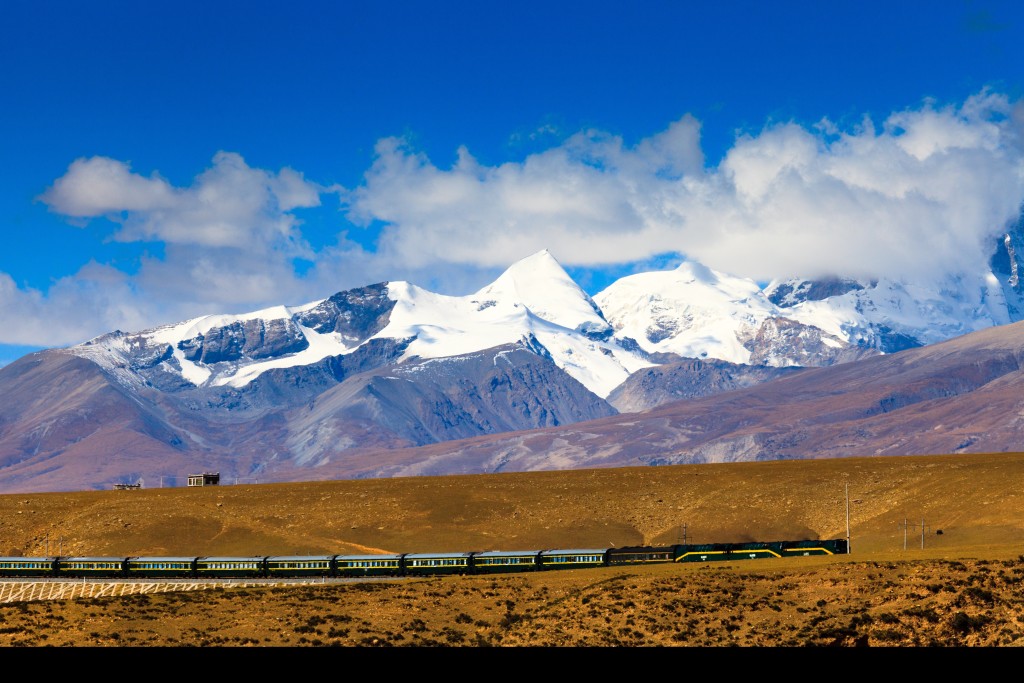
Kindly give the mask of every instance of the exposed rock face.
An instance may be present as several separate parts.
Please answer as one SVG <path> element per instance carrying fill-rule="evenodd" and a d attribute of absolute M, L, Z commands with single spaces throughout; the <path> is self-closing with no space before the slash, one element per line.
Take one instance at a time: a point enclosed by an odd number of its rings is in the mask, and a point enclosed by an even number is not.
<path fill-rule="evenodd" d="M 289 446 L 303 460 L 316 460 L 367 446 L 366 438 L 373 431 L 389 448 L 415 446 L 505 432 L 551 427 L 616 414 L 614 408 L 561 371 L 551 361 L 516 344 L 458 358 L 415 361 L 360 374 L 320 395 L 309 408 L 289 413 Z"/>
<path fill-rule="evenodd" d="M 718 360 L 685 359 L 636 372 L 608 396 L 608 402 L 622 413 L 636 413 L 675 401 L 699 398 L 747 387 L 791 374 L 802 369 L 797 367 L 778 367 L 741 365 Z"/>
<path fill-rule="evenodd" d="M 819 301 L 834 296 L 839 296 L 850 292 L 864 289 L 865 285 L 854 280 L 846 278 L 837 278 L 833 277 L 810 281 L 806 280 L 791 280 L 779 283 L 766 289 L 765 294 L 770 301 L 780 307 L 790 307 L 805 301 Z"/>
<path fill-rule="evenodd" d="M 787 318 L 778 317 L 765 319 L 752 336 L 742 340 L 745 347 L 751 351 L 750 365 L 798 366 L 805 367 L 824 366 L 845 362 L 881 353 L 876 349 L 849 345 L 848 343 L 824 332 L 819 328 L 803 324 Z"/>
<path fill-rule="evenodd" d="M 195 362 L 211 365 L 222 362 L 265 359 L 300 351 L 308 347 L 308 342 L 295 323 L 289 319 L 272 320 L 252 319 L 243 322 L 238 320 L 226 326 L 212 328 L 204 335 L 180 342 L 177 347 L 182 350 L 186 359 Z"/>
<path fill-rule="evenodd" d="M 340 334 L 343 340 L 351 346 L 359 344 L 373 336 L 387 325 L 390 313 L 396 303 L 387 297 L 387 287 L 388 283 L 384 282 L 335 294 L 312 309 L 298 316 L 298 322 L 320 333 L 335 332 Z"/>
<path fill-rule="evenodd" d="M 1007 309 L 1011 320 L 1018 320 L 1024 318 L 1024 283 L 1021 278 L 1024 267 L 1024 212 L 1016 225 L 997 240 L 990 264 L 993 272 L 999 280 L 1006 303 Z"/>

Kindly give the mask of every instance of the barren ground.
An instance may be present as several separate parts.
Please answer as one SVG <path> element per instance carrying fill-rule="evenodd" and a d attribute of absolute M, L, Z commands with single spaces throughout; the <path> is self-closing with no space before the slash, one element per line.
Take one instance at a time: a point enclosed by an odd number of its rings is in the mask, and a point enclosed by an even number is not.
<path fill-rule="evenodd" d="M 846 537 L 848 509 L 852 553 L 844 556 L 580 570 L 486 577 L 447 577 L 279 587 L 257 587 L 0 605 L 0 645 L 118 647 L 197 646 L 257 647 L 294 646 L 594 647 L 843 646 L 922 647 L 1024 646 L 1024 454 L 996 454 L 747 463 L 468 476 L 12 495 L 0 496 L 0 555 L 252 555 L 558 548 Z"/>

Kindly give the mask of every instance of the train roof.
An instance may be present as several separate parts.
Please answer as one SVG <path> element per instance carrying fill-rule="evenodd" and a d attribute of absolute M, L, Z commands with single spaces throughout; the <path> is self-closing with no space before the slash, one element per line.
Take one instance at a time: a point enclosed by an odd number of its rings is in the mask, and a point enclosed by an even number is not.
<path fill-rule="evenodd" d="M 606 552 L 607 548 L 582 548 L 578 549 L 553 549 L 540 551 L 543 555 L 562 554 L 602 554 Z"/>
<path fill-rule="evenodd" d="M 110 556 L 61 556 L 55 559 L 57 559 L 63 563 L 66 562 L 122 562 L 129 558 L 122 556 L 118 557 Z"/>
<path fill-rule="evenodd" d="M 424 559 L 436 559 L 458 557 L 467 557 L 473 554 L 472 552 L 451 552 L 447 553 L 443 552 L 431 552 L 429 553 L 408 553 L 404 556 L 407 558 Z"/>
<path fill-rule="evenodd" d="M 0 561 L 9 562 L 9 561 L 28 562 L 51 562 L 58 558 L 54 556 L 45 557 L 37 556 L 28 557 L 20 556 L 0 556 Z"/>
<path fill-rule="evenodd" d="M 483 557 L 516 556 L 528 555 L 535 556 L 541 552 L 538 548 L 537 550 L 493 550 L 474 553 L 475 557 Z"/>
<path fill-rule="evenodd" d="M 188 557 L 164 556 L 139 556 L 137 557 L 130 557 L 127 559 L 131 562 L 191 562 L 198 558 L 192 556 Z"/>
<path fill-rule="evenodd" d="M 342 555 L 336 556 L 336 559 L 340 561 L 357 560 L 372 560 L 395 559 L 399 559 L 402 554 L 363 554 L 359 555 Z"/>
<path fill-rule="evenodd" d="M 254 560 L 263 561 L 266 556 L 201 556 L 201 557 L 194 558 L 200 561 L 216 561 L 220 562 L 243 561 L 252 561 Z"/>
<path fill-rule="evenodd" d="M 291 555 L 289 556 L 272 556 L 266 557 L 267 561 L 307 561 L 314 560 L 329 561 L 335 557 L 334 555 L 303 556 L 297 555 Z"/>

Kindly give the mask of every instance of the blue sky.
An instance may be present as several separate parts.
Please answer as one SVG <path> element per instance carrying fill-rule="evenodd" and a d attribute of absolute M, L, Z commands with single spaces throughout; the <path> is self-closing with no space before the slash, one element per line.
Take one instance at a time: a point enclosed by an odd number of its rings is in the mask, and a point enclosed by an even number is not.
<path fill-rule="evenodd" d="M 672 267 L 685 257 L 754 280 L 827 274 L 918 277 L 978 267 L 999 231 L 1017 218 L 1024 195 L 1022 6 L 1017 2 L 939 0 L 887 2 L 444 2 L 49 2 L 5 0 L 0 28 L 0 219 L 0 365 L 38 347 L 75 344 L 113 329 L 134 330 L 211 313 L 241 313 L 276 304 L 299 305 L 344 289 L 386 280 L 407 280 L 437 292 L 467 295 L 489 282 L 514 261 L 546 247 L 590 294 L 633 270 Z"/>

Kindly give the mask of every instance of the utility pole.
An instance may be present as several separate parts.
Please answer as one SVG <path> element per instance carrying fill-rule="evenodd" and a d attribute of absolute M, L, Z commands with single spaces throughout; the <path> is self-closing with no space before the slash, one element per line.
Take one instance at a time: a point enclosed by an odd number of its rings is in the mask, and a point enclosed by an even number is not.
<path fill-rule="evenodd" d="M 903 549 L 906 550 L 907 548 L 907 535 L 908 523 L 906 517 L 902 525 L 904 530 L 904 544 Z"/>
<path fill-rule="evenodd" d="M 681 534 L 682 544 L 685 545 L 686 543 L 686 523 L 684 522 L 681 526 Z M 677 541 L 680 541 L 680 536 L 677 534 Z"/>
<path fill-rule="evenodd" d="M 925 530 L 926 528 L 923 517 L 921 523 L 921 549 L 923 550 L 925 546 Z"/>
<path fill-rule="evenodd" d="M 847 481 L 846 486 L 846 530 L 847 550 L 847 554 L 850 554 L 851 550 L 850 517 L 849 485 Z"/>

